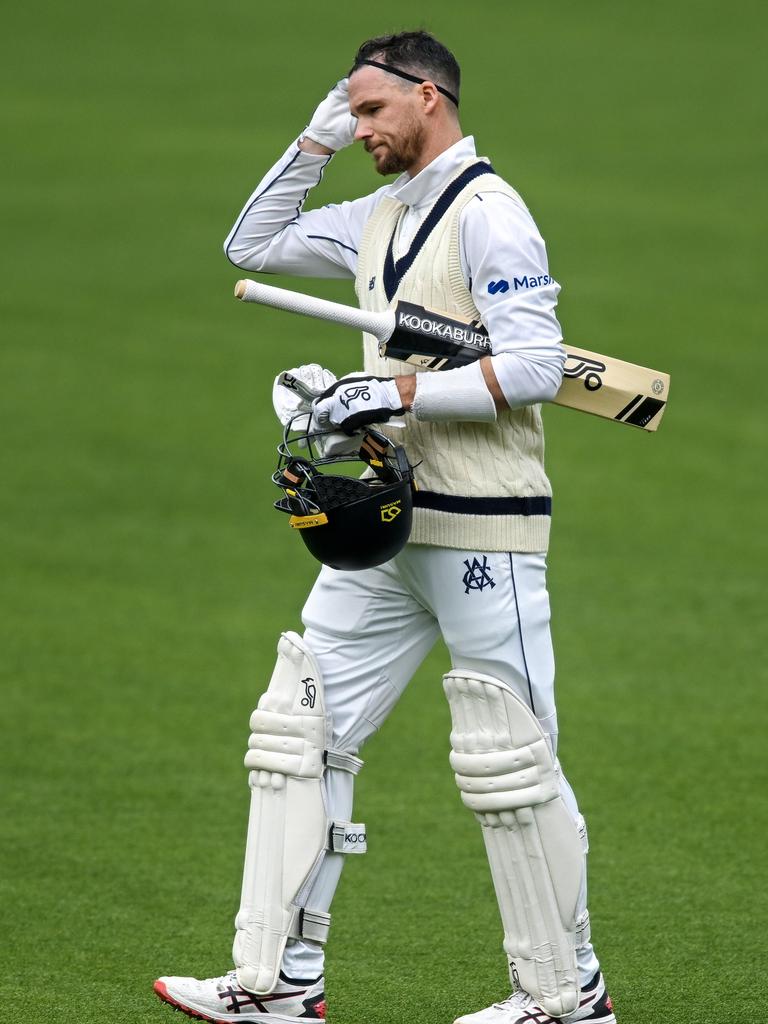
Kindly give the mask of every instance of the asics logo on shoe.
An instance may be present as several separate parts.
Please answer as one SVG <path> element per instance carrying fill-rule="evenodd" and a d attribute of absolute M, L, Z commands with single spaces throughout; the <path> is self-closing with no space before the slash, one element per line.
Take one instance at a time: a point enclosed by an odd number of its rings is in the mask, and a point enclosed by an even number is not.
<path fill-rule="evenodd" d="M 291 997 L 295 998 L 305 994 L 306 989 L 288 993 L 276 993 L 257 996 L 239 987 L 235 987 L 231 986 L 222 989 L 218 992 L 218 996 L 222 1001 L 230 1000 L 225 1010 L 239 1015 L 243 1008 L 253 1006 L 261 1012 L 267 1012 L 266 1003 Z"/>
<path fill-rule="evenodd" d="M 249 993 L 242 989 L 231 986 L 217 993 L 220 1000 L 231 1000 L 225 1008 L 231 1012 L 239 1013 L 242 1008 L 250 1005 L 258 1007 L 258 1003 L 253 994 Z"/>

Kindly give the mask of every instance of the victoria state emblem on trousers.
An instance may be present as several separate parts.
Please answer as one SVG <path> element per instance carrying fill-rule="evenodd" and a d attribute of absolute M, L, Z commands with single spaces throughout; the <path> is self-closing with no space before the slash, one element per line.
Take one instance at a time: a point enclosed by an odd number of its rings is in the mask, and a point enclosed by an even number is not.
<path fill-rule="evenodd" d="M 395 501 L 381 506 L 380 513 L 382 522 L 391 522 L 401 513 L 402 509 L 400 500 Z"/>
<path fill-rule="evenodd" d="M 469 559 L 463 561 L 467 569 L 463 576 L 463 583 L 465 587 L 465 594 L 467 594 L 472 590 L 481 591 L 486 587 L 494 588 L 496 585 L 490 574 L 487 558 L 484 554 L 481 563 L 477 557 L 473 557 L 471 564 Z"/>

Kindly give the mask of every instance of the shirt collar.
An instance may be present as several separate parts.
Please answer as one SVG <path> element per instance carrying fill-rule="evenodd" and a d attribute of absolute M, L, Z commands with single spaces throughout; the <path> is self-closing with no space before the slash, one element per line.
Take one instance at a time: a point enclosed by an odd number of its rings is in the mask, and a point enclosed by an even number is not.
<path fill-rule="evenodd" d="M 390 196 L 409 206 L 417 208 L 433 202 L 445 188 L 446 180 L 469 159 L 477 155 L 473 136 L 467 136 L 444 151 L 413 178 L 406 173 L 392 183 Z"/>

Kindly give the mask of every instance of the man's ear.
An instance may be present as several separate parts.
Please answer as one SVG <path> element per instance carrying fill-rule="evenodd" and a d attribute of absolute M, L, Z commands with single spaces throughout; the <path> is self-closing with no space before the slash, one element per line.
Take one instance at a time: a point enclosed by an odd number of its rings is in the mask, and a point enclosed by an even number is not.
<path fill-rule="evenodd" d="M 430 113 L 435 109 L 440 97 L 436 86 L 431 81 L 426 81 L 420 84 L 422 99 L 423 109 L 425 113 Z"/>

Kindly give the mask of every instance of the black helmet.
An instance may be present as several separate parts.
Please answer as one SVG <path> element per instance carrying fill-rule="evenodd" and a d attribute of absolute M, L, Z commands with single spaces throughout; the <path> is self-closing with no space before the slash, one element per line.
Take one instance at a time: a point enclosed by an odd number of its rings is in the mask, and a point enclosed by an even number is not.
<path fill-rule="evenodd" d="M 394 444 L 383 434 L 368 427 L 358 448 L 346 454 L 318 456 L 318 441 L 329 436 L 330 432 L 296 433 L 289 423 L 279 448 L 278 467 L 271 480 L 284 491 L 284 497 L 275 502 L 275 509 L 291 514 L 290 525 L 297 529 L 312 555 L 326 565 L 343 570 L 362 570 L 384 563 L 396 555 L 408 541 L 412 520 L 413 471 L 403 448 Z M 363 462 L 369 467 L 364 478 L 322 472 L 320 468 Z"/>

